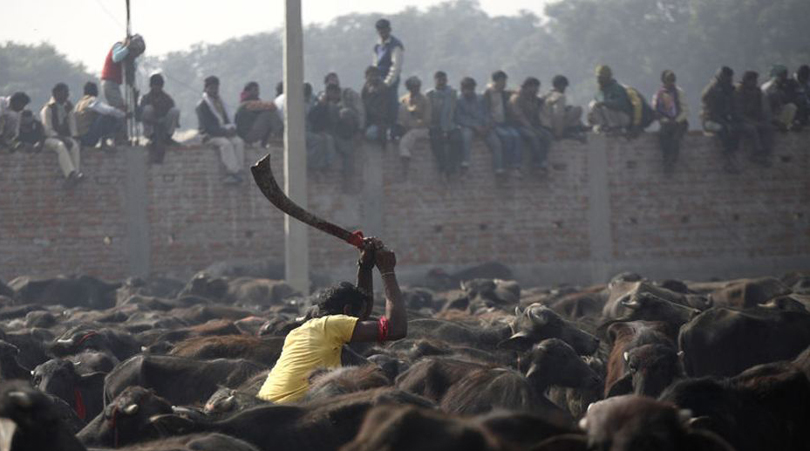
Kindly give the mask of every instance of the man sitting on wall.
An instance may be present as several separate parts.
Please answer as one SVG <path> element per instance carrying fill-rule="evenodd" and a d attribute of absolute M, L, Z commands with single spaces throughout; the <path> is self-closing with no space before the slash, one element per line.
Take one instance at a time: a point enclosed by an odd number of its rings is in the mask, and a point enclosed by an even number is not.
<path fill-rule="evenodd" d="M 17 92 L 12 95 L 7 97 L 0 97 L 0 148 L 5 148 L 12 149 L 19 130 L 20 118 L 21 113 L 30 101 L 30 97 L 26 94 L 22 92 Z"/>
<path fill-rule="evenodd" d="M 496 133 L 494 123 L 488 114 L 483 99 L 475 93 L 476 81 L 470 77 L 465 77 L 461 82 L 461 94 L 458 99 L 455 120 L 460 129 L 462 138 L 462 165 L 465 161 L 469 165 L 471 157 L 473 137 L 478 136 L 483 140 L 492 154 L 493 167 L 496 174 L 501 175 L 505 173 L 504 168 L 501 142 Z"/>
<path fill-rule="evenodd" d="M 231 123 L 224 104 L 219 94 L 220 80 L 215 76 L 210 76 L 204 79 L 204 91 L 202 97 L 196 108 L 200 134 L 203 136 L 203 142 L 209 143 L 219 151 L 220 160 L 227 171 L 222 183 L 229 184 L 239 184 L 243 182 L 244 176 L 244 141 L 236 134 L 236 127 Z"/>
<path fill-rule="evenodd" d="M 455 114 L 457 102 L 457 92 L 448 85 L 448 78 L 446 73 L 438 70 L 434 75 L 434 88 L 426 93 L 430 108 L 430 146 L 435 158 L 439 172 L 445 177 L 455 173 L 459 167 L 467 168 L 461 164 L 462 141 L 460 129 L 455 122 Z"/>
<path fill-rule="evenodd" d="M 366 113 L 365 136 L 369 141 L 377 141 L 384 145 L 387 136 L 390 94 L 390 90 L 383 81 L 380 75 L 380 70 L 374 66 L 369 66 L 365 72 L 365 82 L 361 95 Z"/>
<path fill-rule="evenodd" d="M 754 71 L 748 71 L 743 74 L 742 81 L 735 87 L 735 102 L 739 107 L 742 120 L 742 134 L 750 141 L 753 146 L 751 157 L 752 161 L 767 168 L 771 166 L 769 158 L 772 149 L 773 133 L 772 116 L 765 95 L 758 85 L 758 73 Z"/>
<path fill-rule="evenodd" d="M 528 77 L 523 83 L 518 91 L 511 96 L 509 107 L 517 123 L 519 133 L 530 151 L 532 159 L 532 167 L 543 172 L 547 172 L 547 156 L 552 138 L 551 133 L 540 124 L 540 115 L 542 108 L 542 101 L 538 96 L 541 81 L 534 77 Z"/>
<path fill-rule="evenodd" d="M 141 99 L 140 104 L 142 109 L 141 118 L 144 125 L 144 133 L 150 140 L 149 146 L 153 162 L 158 163 L 162 162 L 166 146 L 179 144 L 171 138 L 179 124 L 180 112 L 171 96 L 164 91 L 164 77 L 160 74 L 153 74 L 150 78 L 150 91 Z"/>
<path fill-rule="evenodd" d="M 643 96 L 634 88 L 622 85 L 614 79 L 611 68 L 606 65 L 601 65 L 596 68 L 597 81 L 599 88 L 594 101 L 591 102 L 588 120 L 594 127 L 596 133 L 626 131 L 628 138 L 637 136 L 654 121 L 654 112 Z"/>
<path fill-rule="evenodd" d="M 569 84 L 568 79 L 562 75 L 556 75 L 552 81 L 552 88 L 548 93 L 543 96 L 543 107 L 540 114 L 541 125 L 552 131 L 555 139 L 559 140 L 567 138 L 575 139 L 582 142 L 587 141 L 584 133 L 585 128 L 581 121 L 583 110 L 581 106 L 572 106 L 567 104 L 567 97 L 565 92 Z"/>
<path fill-rule="evenodd" d="M 401 138 L 399 144 L 399 154 L 405 170 L 407 170 L 417 139 L 427 139 L 429 135 L 429 126 L 431 122 L 431 111 L 429 102 L 426 96 L 421 93 L 421 80 L 415 76 L 411 76 L 405 82 L 405 86 L 408 91 L 400 100 L 400 109 L 398 121 L 400 126 L 404 133 Z"/>
<path fill-rule="evenodd" d="M 259 96 L 261 91 L 257 82 L 253 81 L 246 84 L 240 96 L 240 104 L 234 118 L 238 135 L 246 144 L 251 145 L 258 143 L 262 147 L 266 147 L 272 135 L 279 136 L 283 129 L 283 123 L 278 114 L 276 104 L 271 101 L 262 101 Z"/>
<path fill-rule="evenodd" d="M 75 113 L 78 133 L 83 147 L 95 147 L 100 141 L 102 149 L 108 149 L 108 139 L 114 139 L 124 126 L 124 120 L 126 115 L 123 110 L 111 106 L 98 97 L 99 93 L 98 86 L 92 82 L 87 82 L 83 89 L 83 97 L 77 102 Z"/>
<path fill-rule="evenodd" d="M 63 83 L 57 83 L 52 90 L 52 97 L 40 112 L 46 136 L 44 143 L 44 149 L 55 152 L 58 156 L 58 162 L 66 181 L 66 187 L 73 187 L 85 177 L 80 170 L 80 145 L 73 105 L 69 100 L 69 90 L 67 85 Z"/>
<path fill-rule="evenodd" d="M 793 79 L 788 76 L 788 68 L 782 65 L 774 65 L 771 71 L 771 77 L 761 88 L 769 105 L 772 115 L 772 121 L 775 127 L 782 131 L 788 131 L 793 129 L 796 124 L 794 124 L 797 111 L 798 83 Z"/>
<path fill-rule="evenodd" d="M 733 79 L 734 71 L 730 68 L 725 66 L 719 69 L 709 84 L 704 89 L 701 96 L 702 104 L 701 116 L 704 130 L 707 134 L 716 134 L 721 143 L 725 160 L 725 171 L 734 174 L 739 172 L 736 160 L 736 152 L 738 148 L 741 129 L 741 120 L 737 106 L 735 105 Z"/>

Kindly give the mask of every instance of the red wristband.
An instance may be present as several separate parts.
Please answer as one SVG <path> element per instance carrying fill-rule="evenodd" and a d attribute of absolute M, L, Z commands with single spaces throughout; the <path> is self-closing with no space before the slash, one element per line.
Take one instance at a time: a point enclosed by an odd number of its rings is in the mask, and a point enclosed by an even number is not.
<path fill-rule="evenodd" d="M 381 316 L 378 321 L 378 342 L 383 342 L 387 340 L 389 333 L 389 320 L 385 316 Z"/>

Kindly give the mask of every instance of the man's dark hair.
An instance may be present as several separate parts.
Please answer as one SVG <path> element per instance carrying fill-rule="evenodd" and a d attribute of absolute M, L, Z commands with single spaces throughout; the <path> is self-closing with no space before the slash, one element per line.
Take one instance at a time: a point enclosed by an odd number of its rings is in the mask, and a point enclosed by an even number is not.
<path fill-rule="evenodd" d="M 465 77 L 461 80 L 460 84 L 462 88 L 475 88 L 477 84 L 475 80 L 471 77 Z"/>
<path fill-rule="evenodd" d="M 439 70 L 441 71 L 436 71 L 434 74 L 434 79 L 442 77 L 447 78 L 447 74 L 443 71 Z"/>
<path fill-rule="evenodd" d="M 667 70 L 662 71 L 661 76 L 661 80 L 662 82 L 666 82 L 666 81 L 670 76 L 675 77 L 676 77 L 675 73 L 671 70 L 667 69 Z"/>
<path fill-rule="evenodd" d="M 313 89 L 311 84 L 307 82 L 305 84 L 304 82 L 303 88 L 304 98 L 309 97 L 312 95 Z"/>
<path fill-rule="evenodd" d="M 797 78 L 806 78 L 810 77 L 810 66 L 806 65 L 801 65 L 798 69 L 796 73 L 797 74 Z"/>
<path fill-rule="evenodd" d="M 276 88 L 276 96 L 280 96 L 284 91 L 284 83 L 283 81 L 279 81 L 276 85 L 275 90 Z"/>
<path fill-rule="evenodd" d="M 527 77 L 524 81 L 522 85 L 522 87 L 527 88 L 534 87 L 538 87 L 541 85 L 540 80 L 535 77 Z"/>
<path fill-rule="evenodd" d="M 67 92 L 69 89 L 67 85 L 67 84 L 60 82 L 55 85 L 52 90 L 52 94 L 55 95 L 59 92 Z"/>
<path fill-rule="evenodd" d="M 552 86 L 556 88 L 560 88 L 569 86 L 569 83 L 568 78 L 562 75 L 557 75 L 553 78 L 552 82 Z"/>
<path fill-rule="evenodd" d="M 345 306 L 350 306 L 350 313 L 354 316 L 359 316 L 362 312 L 364 305 L 370 301 L 370 296 L 349 282 L 341 282 L 338 285 L 331 287 L 320 293 L 318 300 L 318 317 L 330 315 L 344 314 Z"/>
<path fill-rule="evenodd" d="M 391 27 L 390 21 L 386 19 L 383 18 L 376 21 L 375 26 L 376 29 L 390 29 Z"/>
<path fill-rule="evenodd" d="M 204 87 L 208 88 L 206 87 L 213 85 L 219 86 L 220 82 L 219 78 L 215 76 L 209 76 L 204 79 Z"/>
<path fill-rule="evenodd" d="M 246 91 L 259 87 L 258 83 L 254 81 L 249 81 L 251 82 L 246 83 L 243 90 Z"/>
<path fill-rule="evenodd" d="M 165 83 L 165 81 L 162 75 L 158 73 L 159 74 L 154 74 L 150 77 L 149 81 L 149 85 L 150 87 L 154 86 L 158 86 L 163 87 Z"/>
<path fill-rule="evenodd" d="M 326 85 L 325 92 L 329 93 L 332 92 L 336 92 L 340 94 L 341 90 L 340 86 L 334 83 L 330 83 Z"/>
<path fill-rule="evenodd" d="M 732 78 L 734 74 L 734 70 L 727 66 L 723 66 L 719 71 L 718 74 L 726 78 Z"/>
<path fill-rule="evenodd" d="M 83 90 L 84 95 L 94 96 L 98 96 L 99 93 L 97 84 L 91 81 L 89 81 L 84 85 Z"/>
<path fill-rule="evenodd" d="M 327 84 L 330 78 L 331 77 L 333 76 L 338 77 L 337 73 L 335 72 L 330 72 L 324 76 L 324 84 Z"/>
<path fill-rule="evenodd" d="M 753 82 L 757 81 L 759 75 L 758 72 L 754 71 L 747 71 L 743 74 L 742 78 L 742 82 Z"/>
<path fill-rule="evenodd" d="M 499 70 L 494 72 L 493 73 L 491 77 L 493 82 L 494 81 L 504 80 L 508 78 L 507 74 L 503 71 Z"/>
<path fill-rule="evenodd" d="M 17 105 L 21 109 L 30 103 L 31 99 L 26 93 L 22 92 L 16 92 L 10 97 L 9 101 L 11 105 Z"/>
<path fill-rule="evenodd" d="M 376 66 L 368 66 L 366 70 L 365 71 L 365 75 L 367 76 L 373 73 L 379 74 L 380 72 L 379 68 Z"/>

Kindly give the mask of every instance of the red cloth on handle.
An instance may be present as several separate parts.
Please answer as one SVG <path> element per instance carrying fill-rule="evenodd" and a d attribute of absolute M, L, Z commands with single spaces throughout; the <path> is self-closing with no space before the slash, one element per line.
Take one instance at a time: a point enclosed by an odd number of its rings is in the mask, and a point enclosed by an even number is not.
<path fill-rule="evenodd" d="M 358 231 L 353 232 L 347 241 L 349 243 L 353 245 L 358 248 L 362 249 L 363 245 L 364 237 L 363 232 L 358 230 Z"/>

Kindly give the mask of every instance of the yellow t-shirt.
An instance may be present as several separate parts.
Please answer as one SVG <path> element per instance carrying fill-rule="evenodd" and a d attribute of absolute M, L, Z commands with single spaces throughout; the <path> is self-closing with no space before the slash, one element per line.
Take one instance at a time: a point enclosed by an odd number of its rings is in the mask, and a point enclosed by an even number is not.
<path fill-rule="evenodd" d="M 309 375 L 314 369 L 340 367 L 342 346 L 350 341 L 358 318 L 345 315 L 330 315 L 312 319 L 292 331 L 287 335 L 281 355 L 256 396 L 260 399 L 277 403 L 294 402 L 304 397 L 309 389 Z"/>

